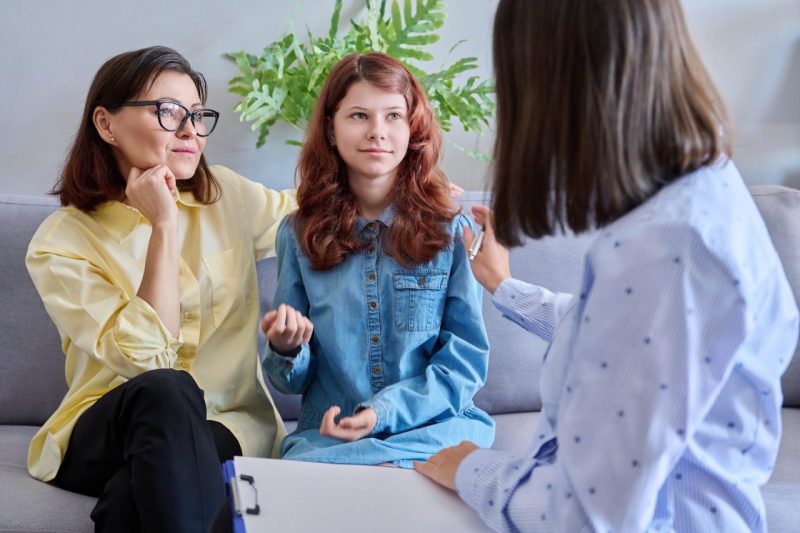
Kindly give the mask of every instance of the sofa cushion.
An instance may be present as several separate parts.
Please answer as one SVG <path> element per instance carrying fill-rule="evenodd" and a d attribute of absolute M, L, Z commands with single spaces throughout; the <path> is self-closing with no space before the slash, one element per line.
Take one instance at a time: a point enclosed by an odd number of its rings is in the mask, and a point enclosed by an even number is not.
<path fill-rule="evenodd" d="M 0 292 L 3 296 L 3 317 L 0 321 L 0 357 L 3 367 L 0 377 L 0 424 L 42 424 L 56 408 L 66 393 L 66 384 L 64 374 L 64 358 L 58 333 L 50 320 L 27 272 L 24 262 L 29 241 L 40 224 L 57 206 L 56 198 L 42 197 L 0 196 L 0 278 Z"/>
<path fill-rule="evenodd" d="M 773 243 L 780 257 L 786 274 L 793 291 L 796 301 L 800 302 L 800 191 L 781 186 L 767 185 L 751 187 L 751 192 L 769 231 Z M 782 377 L 782 385 L 784 396 L 784 406 L 800 407 L 800 358 L 797 354 L 798 346 L 789 367 Z"/>
<path fill-rule="evenodd" d="M 38 427 L 28 426 L 0 425 L 0 532 L 29 532 L 90 533 L 95 530 L 90 514 L 96 502 L 94 498 L 66 491 L 42 482 L 31 477 L 25 468 L 28 445 Z"/>

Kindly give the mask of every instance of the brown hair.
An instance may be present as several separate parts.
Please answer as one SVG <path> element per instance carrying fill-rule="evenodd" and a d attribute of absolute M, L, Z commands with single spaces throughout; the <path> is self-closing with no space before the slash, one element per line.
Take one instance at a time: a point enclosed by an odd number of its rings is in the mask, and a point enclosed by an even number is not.
<path fill-rule="evenodd" d="M 408 69 L 396 60 L 382 53 L 350 54 L 333 67 L 321 91 L 311 118 L 297 168 L 298 185 L 297 200 L 299 205 L 296 228 L 300 245 L 316 270 L 327 270 L 342 262 L 349 253 L 365 247 L 367 243 L 359 241 L 354 231 L 359 215 L 359 206 L 348 186 L 346 166 L 328 137 L 328 124 L 350 87 L 356 82 L 366 81 L 378 88 L 404 95 L 407 104 L 410 133 L 408 151 L 400 164 L 391 195 L 396 211 L 390 232 L 388 253 L 407 266 L 430 260 L 451 241 L 446 223 L 454 217 L 446 178 L 437 165 L 441 151 L 441 133 L 425 93 Z"/>
<path fill-rule="evenodd" d="M 207 96 L 206 82 L 202 74 L 192 69 L 188 61 L 177 52 L 167 47 L 156 46 L 120 54 L 106 61 L 97 72 L 88 92 L 82 119 L 60 177 L 51 193 L 59 196 L 62 205 L 72 205 L 88 213 L 107 200 L 123 200 L 126 183 L 109 145 L 101 138 L 94 125 L 92 115 L 97 106 L 107 107 L 111 113 L 116 112 L 114 107 L 143 93 L 161 72 L 169 70 L 185 74 L 191 78 L 204 104 Z M 178 190 L 192 192 L 199 203 L 210 204 L 217 200 L 220 193 L 219 185 L 213 177 L 203 155 L 193 177 L 187 180 L 177 180 Z"/>
<path fill-rule="evenodd" d="M 691 41 L 678 0 L 500 0 L 494 23 L 494 56 L 497 98 L 497 129 L 495 147 L 494 211 L 498 241 L 508 245 L 520 245 L 519 231 L 536 238 L 569 228 L 576 233 L 611 223 L 648 199 L 667 183 L 730 154 L 730 129 L 723 105 Z"/>

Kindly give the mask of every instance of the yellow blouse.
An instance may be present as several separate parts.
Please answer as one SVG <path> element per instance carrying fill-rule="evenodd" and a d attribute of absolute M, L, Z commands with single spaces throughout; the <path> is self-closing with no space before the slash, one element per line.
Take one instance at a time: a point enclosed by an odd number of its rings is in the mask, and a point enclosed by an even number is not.
<path fill-rule="evenodd" d="M 275 235 L 281 218 L 296 208 L 294 191 L 276 192 L 244 178 L 226 168 L 217 166 L 211 168 L 222 189 L 221 199 L 211 205 L 198 204 L 191 193 L 176 194 L 179 216 L 181 323 L 179 338 L 173 338 L 152 307 L 136 295 L 142 278 L 152 225 L 135 209 L 117 201 L 107 202 L 90 215 L 70 206 L 57 210 L 42 223 L 30 243 L 25 263 L 48 312 L 59 332 L 66 357 L 65 374 L 69 390 L 58 408 L 33 438 L 27 455 L 30 475 L 47 482 L 55 477 L 67 447 L 71 431 L 80 415 L 105 393 L 134 376 L 151 369 L 172 368 L 188 371 L 204 391 L 208 418 L 222 423 L 236 436 L 246 456 L 275 456 L 286 429 L 265 386 L 257 353 L 259 302 L 255 262 L 274 254 Z"/>

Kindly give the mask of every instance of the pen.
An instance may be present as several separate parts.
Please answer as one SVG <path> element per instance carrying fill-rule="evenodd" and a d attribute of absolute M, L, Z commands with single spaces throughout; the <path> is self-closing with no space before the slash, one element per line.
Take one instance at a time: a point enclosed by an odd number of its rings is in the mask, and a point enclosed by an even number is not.
<path fill-rule="evenodd" d="M 482 245 L 485 233 L 482 228 L 478 233 L 475 239 L 471 245 L 469 251 L 468 256 L 470 261 L 475 258 Z"/>

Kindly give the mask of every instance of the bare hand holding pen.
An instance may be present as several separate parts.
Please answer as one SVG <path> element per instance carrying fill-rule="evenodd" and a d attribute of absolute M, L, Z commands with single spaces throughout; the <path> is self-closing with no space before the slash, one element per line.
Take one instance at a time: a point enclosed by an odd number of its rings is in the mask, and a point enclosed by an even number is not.
<path fill-rule="evenodd" d="M 493 213 L 487 206 L 476 205 L 471 208 L 474 221 L 483 227 L 484 234 L 483 241 L 477 254 L 471 259 L 470 264 L 477 281 L 491 293 L 494 293 L 498 285 L 507 278 L 511 277 L 508 249 L 498 243 L 495 237 L 493 226 Z M 465 226 L 463 240 L 465 247 L 469 250 L 475 238 L 470 228 Z"/>

